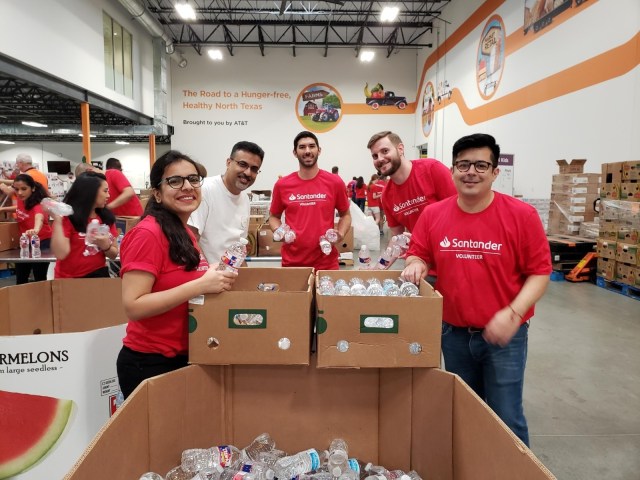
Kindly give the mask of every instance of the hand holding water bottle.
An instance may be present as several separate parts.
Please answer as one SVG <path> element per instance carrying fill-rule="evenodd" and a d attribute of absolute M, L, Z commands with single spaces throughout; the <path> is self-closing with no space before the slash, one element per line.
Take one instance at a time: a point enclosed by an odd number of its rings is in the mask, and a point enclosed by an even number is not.
<path fill-rule="evenodd" d="M 332 244 L 336 244 L 340 240 L 340 236 L 339 231 L 333 228 L 329 228 L 326 232 L 325 235 L 326 239 Z"/>
<path fill-rule="evenodd" d="M 291 229 L 289 225 L 282 223 L 273 233 L 273 241 L 283 241 L 288 244 L 293 243 L 296 238 L 295 232 Z"/>
<path fill-rule="evenodd" d="M 197 280 L 201 283 L 201 294 L 219 293 L 231 290 L 234 282 L 238 275 L 237 272 L 226 270 L 217 270 L 210 267 L 201 278 Z"/>
<path fill-rule="evenodd" d="M 41 205 L 45 211 L 52 215 L 65 216 L 69 216 L 73 214 L 73 208 L 69 205 L 65 203 L 61 202 L 49 197 L 46 197 L 41 201 Z"/>

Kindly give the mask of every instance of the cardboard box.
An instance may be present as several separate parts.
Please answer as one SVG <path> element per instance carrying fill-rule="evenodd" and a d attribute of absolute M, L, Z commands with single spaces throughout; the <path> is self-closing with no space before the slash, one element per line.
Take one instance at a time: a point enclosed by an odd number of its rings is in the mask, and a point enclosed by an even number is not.
<path fill-rule="evenodd" d="M 616 272 L 615 279 L 617 282 L 632 286 L 640 286 L 640 268 L 634 265 L 630 265 L 619 262 L 616 262 Z"/>
<path fill-rule="evenodd" d="M 623 162 L 622 167 L 622 180 L 625 181 L 636 180 L 640 180 L 640 160 L 631 161 Z"/>
<path fill-rule="evenodd" d="M 352 225 L 341 243 L 336 245 L 336 247 L 339 253 L 346 253 L 350 252 L 353 253 L 354 247 L 354 229 Z"/>
<path fill-rule="evenodd" d="M 600 183 L 601 179 L 601 175 L 594 173 L 581 173 L 577 174 L 554 174 L 552 177 L 552 184 L 568 184 L 575 185 L 592 184 L 596 184 Z"/>
<path fill-rule="evenodd" d="M 179 464 L 182 450 L 232 444 L 242 448 L 262 432 L 270 433 L 278 448 L 291 453 L 310 448 L 326 448 L 334 437 L 344 438 L 348 443 L 350 456 L 392 469 L 415 470 L 425 479 L 454 480 L 542 480 L 555 478 L 542 464 L 504 425 L 497 417 L 458 377 L 437 369 L 321 369 L 296 366 L 236 366 L 230 367 L 194 365 L 145 381 L 110 420 L 64 480 L 96 480 L 135 479 L 149 470 L 163 474 Z"/>
<path fill-rule="evenodd" d="M 635 244 L 628 244 L 620 242 L 617 242 L 616 249 L 616 254 L 615 258 L 617 262 L 620 262 L 632 265 L 640 265 L 638 252 L 639 246 Z"/>
<path fill-rule="evenodd" d="M 19 401 L 22 395 L 32 395 L 31 400 L 38 402 L 42 396 L 69 401 L 71 412 L 62 435 L 44 455 L 27 470 L 10 477 L 21 480 L 58 479 L 63 477 L 115 409 L 119 389 L 116 370 L 116 357 L 121 348 L 127 320 L 121 304 L 121 280 L 111 279 L 67 279 L 29 283 L 0 289 L 0 350 L 3 358 L 0 367 L 0 390 L 8 392 L 1 402 Z M 38 438 L 41 433 L 39 423 L 33 426 L 27 421 L 11 427 Z"/>
<path fill-rule="evenodd" d="M 280 256 L 281 251 L 282 241 L 277 242 L 273 240 L 273 233 L 268 225 L 269 224 L 264 224 L 257 230 L 258 246 L 258 257 Z"/>
<path fill-rule="evenodd" d="M 613 241 L 606 240 L 598 237 L 597 244 L 597 253 L 599 257 L 604 258 L 615 260 L 616 258 L 617 242 Z"/>
<path fill-rule="evenodd" d="M 570 163 L 563 159 L 561 160 L 555 160 L 559 167 L 559 173 L 563 174 L 582 173 L 584 169 L 584 165 L 587 160 L 585 159 L 573 159 Z"/>
<path fill-rule="evenodd" d="M 640 231 L 638 228 L 623 226 L 619 226 L 617 230 L 617 241 L 628 244 L 640 244 Z"/>
<path fill-rule="evenodd" d="M 620 200 L 620 182 L 616 183 L 600 183 L 600 192 L 599 194 L 601 199 L 612 200 Z"/>
<path fill-rule="evenodd" d="M 607 280 L 615 280 L 616 276 L 616 260 L 608 258 L 598 257 L 597 262 L 597 275 L 602 277 Z"/>
<path fill-rule="evenodd" d="M 634 183 L 624 182 L 621 183 L 620 198 L 623 201 L 627 201 L 640 202 L 640 183 Z"/>
<path fill-rule="evenodd" d="M 140 220 L 141 216 L 116 216 L 116 228 L 119 235 L 124 234 L 136 225 Z"/>
<path fill-rule="evenodd" d="M 577 196 L 594 195 L 598 195 L 599 191 L 600 183 L 552 183 L 552 193 L 557 194 L 561 194 Z"/>
<path fill-rule="evenodd" d="M 599 226 L 599 237 L 611 241 L 617 241 L 618 237 L 619 226 L 617 220 L 601 220 Z"/>
<path fill-rule="evenodd" d="M 602 177 L 601 181 L 608 184 L 613 183 L 617 183 L 619 184 L 622 180 L 622 171 L 624 162 L 616 162 L 603 164 L 602 165 L 601 169 Z"/>
<path fill-rule="evenodd" d="M 312 305 L 313 295 L 313 268 L 293 268 L 242 268 L 233 286 L 233 290 L 213 295 L 205 295 L 203 305 L 191 304 L 189 344 L 189 362 L 199 364 L 299 364 L 308 365 L 313 317 Z M 259 283 L 277 283 L 280 290 L 270 292 L 258 291 Z"/>
<path fill-rule="evenodd" d="M 248 242 L 247 249 L 247 257 L 253 257 L 258 256 L 258 231 L 263 222 L 262 216 L 256 216 L 252 215 L 249 217 L 249 221 L 247 237 Z"/>
<path fill-rule="evenodd" d="M 4 251 L 19 248 L 19 238 L 20 236 L 17 222 L 0 222 L 0 251 Z"/>
<path fill-rule="evenodd" d="M 316 296 L 317 309 L 318 367 L 376 367 L 380 368 L 403 367 L 438 367 L 440 363 L 440 347 L 442 312 L 442 296 L 427 283 L 422 280 L 419 297 L 388 297 Z M 327 275 L 334 280 L 341 278 L 347 281 L 354 277 L 365 279 L 375 277 L 382 281 L 387 278 L 398 279 L 399 271 L 332 271 L 317 271 L 317 280 Z M 385 319 L 388 326 L 381 327 L 374 322 L 379 318 Z M 343 345 L 349 346 L 346 351 L 340 351 Z M 411 352 L 417 346 L 419 351 Z"/>

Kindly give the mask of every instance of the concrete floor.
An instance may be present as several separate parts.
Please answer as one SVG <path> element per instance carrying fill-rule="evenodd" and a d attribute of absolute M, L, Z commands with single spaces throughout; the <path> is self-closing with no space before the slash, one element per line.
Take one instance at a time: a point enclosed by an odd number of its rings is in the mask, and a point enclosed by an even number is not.
<path fill-rule="evenodd" d="M 551 282 L 546 294 L 539 303 L 529 333 L 529 350 L 525 389 L 525 411 L 529 424 L 532 450 L 559 480 L 640 480 L 640 300 L 629 298 L 588 283 L 561 282 Z M 273 267 L 279 264 L 271 262 L 251 262 L 250 267 Z M 15 285 L 15 277 L 0 279 L 0 286 Z M 402 269 L 401 260 L 392 267 Z M 374 261 L 378 252 L 373 252 Z"/>

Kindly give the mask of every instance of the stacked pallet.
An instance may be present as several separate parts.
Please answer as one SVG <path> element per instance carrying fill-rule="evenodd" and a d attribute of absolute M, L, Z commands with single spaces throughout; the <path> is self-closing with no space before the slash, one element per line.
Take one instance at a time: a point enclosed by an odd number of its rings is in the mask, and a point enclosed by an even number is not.
<path fill-rule="evenodd" d="M 597 251 L 599 256 L 597 264 L 598 285 L 636 297 L 640 296 L 640 161 L 605 163 L 602 167 L 601 201 L 600 210 L 600 226 Z"/>

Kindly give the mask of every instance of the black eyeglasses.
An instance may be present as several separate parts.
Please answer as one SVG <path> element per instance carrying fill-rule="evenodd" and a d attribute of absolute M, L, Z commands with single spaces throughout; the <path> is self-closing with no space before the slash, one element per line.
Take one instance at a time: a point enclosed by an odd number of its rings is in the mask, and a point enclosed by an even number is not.
<path fill-rule="evenodd" d="M 484 161 L 477 161 L 473 162 L 466 160 L 456 161 L 454 165 L 460 172 L 465 172 L 469 171 L 470 167 L 473 165 L 477 173 L 483 173 L 489 170 L 490 166 L 491 168 L 493 163 Z"/>
<path fill-rule="evenodd" d="M 164 178 L 162 181 L 166 182 L 171 188 L 176 189 L 182 189 L 185 180 L 188 181 L 191 186 L 195 188 L 199 188 L 203 182 L 203 177 L 197 174 L 192 174 L 187 176 L 172 176 Z"/>
<path fill-rule="evenodd" d="M 259 167 L 250 165 L 246 162 L 241 160 L 239 161 L 232 158 L 229 159 L 233 161 L 234 161 L 242 171 L 247 171 L 245 170 L 250 169 L 251 173 L 256 175 L 261 172 Z"/>

